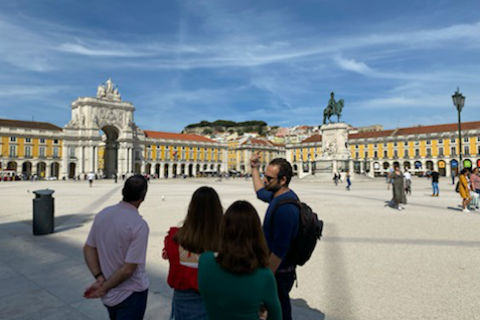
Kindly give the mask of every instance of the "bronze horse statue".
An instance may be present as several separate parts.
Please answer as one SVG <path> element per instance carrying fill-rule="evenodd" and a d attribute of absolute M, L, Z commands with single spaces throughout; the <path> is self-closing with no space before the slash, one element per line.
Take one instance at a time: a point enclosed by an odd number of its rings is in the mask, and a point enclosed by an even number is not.
<path fill-rule="evenodd" d="M 342 111 L 344 105 L 344 101 L 343 99 L 339 99 L 336 103 L 333 97 L 333 91 L 331 95 L 332 96 L 327 107 L 324 109 L 323 114 L 323 124 L 331 123 L 332 122 L 330 118 L 333 116 L 337 115 L 337 122 L 340 122 L 340 119 Z"/>

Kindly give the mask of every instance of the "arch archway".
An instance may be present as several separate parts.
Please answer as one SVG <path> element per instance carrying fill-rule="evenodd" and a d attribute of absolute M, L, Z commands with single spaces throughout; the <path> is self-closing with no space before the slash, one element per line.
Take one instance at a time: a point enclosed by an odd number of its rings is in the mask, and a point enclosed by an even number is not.
<path fill-rule="evenodd" d="M 425 166 L 427 170 L 433 170 L 434 168 L 434 166 L 433 161 L 428 160 L 427 162 L 426 160 L 426 164 Z"/>
<path fill-rule="evenodd" d="M 151 164 L 149 163 L 148 162 L 145 166 L 145 174 L 146 174 L 150 175 L 151 173 Z"/>
<path fill-rule="evenodd" d="M 168 172 L 169 168 L 169 164 L 167 163 L 165 163 L 164 166 L 164 178 L 168 178 L 169 176 L 169 170 Z"/>
<path fill-rule="evenodd" d="M 196 166 L 196 175 L 198 176 L 200 174 L 200 170 L 201 166 L 202 165 L 198 164 Z"/>
<path fill-rule="evenodd" d="M 383 165 L 383 169 L 386 170 L 390 167 L 390 166 L 389 162 L 384 162 Z"/>
<path fill-rule="evenodd" d="M 155 166 L 155 174 L 157 178 L 160 178 L 160 164 L 157 163 Z"/>
<path fill-rule="evenodd" d="M 114 126 L 110 125 L 105 126 L 100 129 L 105 133 L 106 138 L 105 142 L 104 161 L 104 173 L 106 178 L 113 178 L 115 174 L 117 174 L 118 167 L 117 161 L 118 163 L 118 142 L 117 142 L 119 134 L 119 130 Z"/>
<path fill-rule="evenodd" d="M 60 166 L 58 162 L 53 162 L 51 165 L 51 171 L 50 169 L 51 175 L 52 177 L 56 177 L 58 180 L 59 176 L 59 168 Z"/>
<path fill-rule="evenodd" d="M 458 167 L 458 161 L 454 159 L 450 161 L 451 172 L 455 174 L 456 175 L 458 175 L 459 172 Z"/>
<path fill-rule="evenodd" d="M 411 163 L 409 161 L 405 161 L 403 164 L 404 170 L 410 170 L 411 168 Z"/>
<path fill-rule="evenodd" d="M 185 165 L 183 162 L 180 166 L 180 173 L 182 176 L 185 175 Z"/>
<path fill-rule="evenodd" d="M 29 178 L 31 176 L 32 172 L 32 163 L 28 161 L 27 161 L 22 164 L 22 174 L 23 174 L 25 178 Z"/>
<path fill-rule="evenodd" d="M 193 177 L 193 164 L 189 164 L 188 167 L 188 175 L 189 177 Z"/>
<path fill-rule="evenodd" d="M 471 169 L 472 167 L 472 161 L 469 159 L 464 159 L 463 162 L 463 166 L 464 168 L 468 168 Z"/>
<path fill-rule="evenodd" d="M 74 162 L 70 162 L 72 163 L 69 163 L 68 176 L 69 179 L 74 179 L 76 175 L 76 164 Z"/>
<path fill-rule="evenodd" d="M 7 170 L 12 170 L 16 171 L 17 169 L 17 163 L 15 161 L 11 161 L 7 163 Z"/>
<path fill-rule="evenodd" d="M 46 163 L 44 162 L 40 162 L 38 163 L 37 164 L 37 173 L 38 177 L 43 178 L 45 178 L 46 172 Z"/>
<path fill-rule="evenodd" d="M 172 166 L 172 176 L 173 178 L 177 177 L 177 165 L 175 162 Z"/>
<path fill-rule="evenodd" d="M 439 170 L 439 174 L 442 176 L 446 176 L 446 165 L 445 161 L 441 160 L 440 159 L 437 163 Z"/>

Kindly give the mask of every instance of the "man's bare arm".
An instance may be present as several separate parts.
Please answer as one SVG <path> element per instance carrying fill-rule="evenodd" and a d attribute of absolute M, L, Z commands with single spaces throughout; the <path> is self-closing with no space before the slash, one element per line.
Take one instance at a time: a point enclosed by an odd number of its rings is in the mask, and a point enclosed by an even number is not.
<path fill-rule="evenodd" d="M 250 163 L 252 174 L 252 179 L 255 192 L 259 190 L 264 187 L 264 185 L 261 178 L 260 177 L 259 169 L 260 163 L 260 155 L 258 152 L 254 152 L 256 153 L 253 153 L 250 159 Z"/>
<path fill-rule="evenodd" d="M 100 267 L 97 249 L 88 245 L 84 245 L 83 250 L 84 258 L 87 265 L 90 271 L 94 276 L 102 272 Z"/>

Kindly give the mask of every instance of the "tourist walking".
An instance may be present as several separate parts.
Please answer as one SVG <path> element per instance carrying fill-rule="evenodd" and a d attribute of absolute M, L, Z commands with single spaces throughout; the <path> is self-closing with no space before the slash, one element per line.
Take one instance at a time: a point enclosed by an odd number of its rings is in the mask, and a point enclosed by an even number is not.
<path fill-rule="evenodd" d="M 163 258 L 169 260 L 169 269 L 167 281 L 170 287 L 174 289 L 170 319 L 181 320 L 189 319 L 200 320 L 207 318 L 204 304 L 198 289 L 198 263 L 200 254 L 206 251 L 218 251 L 220 238 L 220 225 L 223 213 L 222 205 L 216 191 L 210 187 L 204 186 L 197 189 L 193 194 L 190 202 L 185 220 L 180 228 L 172 226 L 164 240 Z"/>
<path fill-rule="evenodd" d="M 467 208 L 471 200 L 469 184 L 468 181 L 469 171 L 467 168 L 463 168 L 460 173 L 459 178 L 458 187 L 458 191 L 462 199 L 462 208 L 465 213 L 469 212 L 471 211 Z"/>
<path fill-rule="evenodd" d="M 87 178 L 89 183 L 89 187 L 92 187 L 93 183 L 93 181 L 95 178 L 95 174 L 92 172 L 91 172 L 87 174 Z"/>
<path fill-rule="evenodd" d="M 347 184 L 346 188 L 349 192 L 352 184 L 351 181 L 351 178 L 349 170 L 347 170 L 346 173 L 346 180 Z"/>
<path fill-rule="evenodd" d="M 409 171 L 407 170 L 405 170 L 404 174 L 405 192 L 406 194 L 411 195 L 412 193 L 411 189 L 412 183 L 412 177 Z"/>
<path fill-rule="evenodd" d="M 430 172 L 430 174 L 432 186 L 432 191 L 433 189 L 432 196 L 434 197 L 438 197 L 439 195 L 439 176 L 440 176 L 438 171 L 434 170 Z"/>
<path fill-rule="evenodd" d="M 474 168 L 470 175 L 470 179 L 471 191 L 472 200 L 471 207 L 472 205 L 474 209 L 479 209 L 480 185 L 480 174 L 479 169 L 478 167 Z"/>
<path fill-rule="evenodd" d="M 336 186 L 338 185 L 339 175 L 338 176 L 337 172 L 335 172 L 333 178 L 333 180 Z"/>
<path fill-rule="evenodd" d="M 282 158 L 277 158 L 272 160 L 267 167 L 262 181 L 259 171 L 260 157 L 259 153 L 253 153 L 250 161 L 253 185 L 258 199 L 269 203 L 269 204 L 264 220 L 263 229 L 268 246 L 270 250 L 269 267 L 274 273 L 276 278 L 278 294 L 282 308 L 282 320 L 291 320 L 291 306 L 289 294 L 291 290 L 296 277 L 296 265 L 285 259 L 290 245 L 297 235 L 299 226 L 299 207 L 291 203 L 287 203 L 279 206 L 275 211 L 276 220 L 270 229 L 270 221 L 273 211 L 277 204 L 283 200 L 292 199 L 299 201 L 297 195 L 289 188 L 289 184 L 293 175 L 292 167 L 288 161 Z"/>
<path fill-rule="evenodd" d="M 143 176 L 135 175 L 126 180 L 122 192 L 123 200 L 117 204 L 104 209 L 96 215 L 83 250 L 85 261 L 90 271 L 96 280 L 84 293 L 85 298 L 101 298 L 108 311 L 109 316 L 111 320 L 117 319 L 142 320 L 144 315 L 147 302 L 149 282 L 145 269 L 146 255 L 149 230 L 147 223 L 143 220 L 139 213 L 138 208 L 144 200 L 147 190 L 147 182 Z"/>
<path fill-rule="evenodd" d="M 400 165 L 394 165 L 393 169 L 393 173 L 391 174 L 392 188 L 393 195 L 392 202 L 392 206 L 397 209 L 399 210 L 403 210 L 405 208 L 400 204 L 406 204 L 406 198 L 404 186 L 404 178 L 399 166 Z"/>
<path fill-rule="evenodd" d="M 204 300 L 209 320 L 241 319 L 250 320 L 266 319 L 264 312 L 269 319 L 282 320 L 282 313 L 277 291 L 275 278 L 272 272 L 268 267 L 269 261 L 269 256 L 267 244 L 261 228 L 261 223 L 257 211 L 248 201 L 236 201 L 227 209 L 221 225 L 221 242 L 217 256 L 212 252 L 206 252 L 200 256 L 198 276 L 198 283 L 201 295 Z"/>

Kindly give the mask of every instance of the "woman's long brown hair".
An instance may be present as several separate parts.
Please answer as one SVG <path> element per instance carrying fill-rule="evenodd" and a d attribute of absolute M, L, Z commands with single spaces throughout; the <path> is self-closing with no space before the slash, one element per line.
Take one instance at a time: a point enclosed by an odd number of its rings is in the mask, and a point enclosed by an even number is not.
<path fill-rule="evenodd" d="M 223 209 L 217 192 L 212 187 L 202 186 L 193 193 L 189 206 L 186 218 L 182 226 L 174 236 L 174 241 L 190 252 L 199 254 L 205 251 L 217 251 L 219 246 L 220 236 L 220 226 L 223 214 Z"/>
<path fill-rule="evenodd" d="M 221 227 L 221 239 L 219 253 L 217 257 L 217 262 L 225 269 L 233 273 L 251 273 L 256 269 L 262 267 L 266 267 L 268 263 L 268 249 L 264 235 L 261 227 L 261 223 L 257 212 L 253 206 L 247 201 L 235 201 L 227 210 L 222 220 Z"/>

